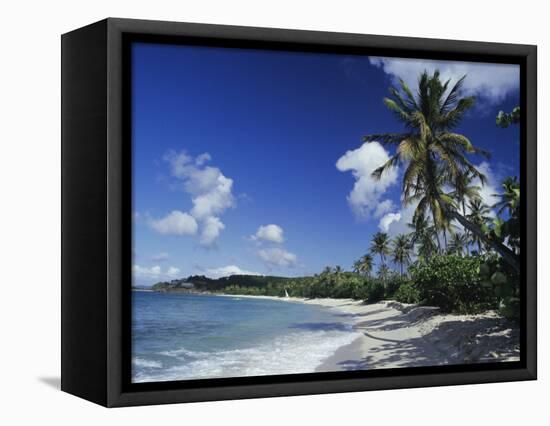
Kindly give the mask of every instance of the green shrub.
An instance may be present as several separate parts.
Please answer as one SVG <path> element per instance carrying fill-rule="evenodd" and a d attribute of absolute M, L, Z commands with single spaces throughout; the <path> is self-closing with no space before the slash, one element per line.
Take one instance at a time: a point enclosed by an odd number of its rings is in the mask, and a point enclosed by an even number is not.
<path fill-rule="evenodd" d="M 383 299 L 385 295 L 385 285 L 381 279 L 371 279 L 367 280 L 363 287 L 363 291 L 362 298 L 368 303 L 375 303 Z"/>
<path fill-rule="evenodd" d="M 413 282 L 418 289 L 420 298 L 423 304 L 437 306 L 444 312 L 471 313 L 477 313 L 497 306 L 497 300 L 492 290 L 482 284 L 480 269 L 484 259 L 478 256 L 463 257 L 455 255 L 436 255 L 426 261 L 418 263 L 409 268 Z"/>
<path fill-rule="evenodd" d="M 415 286 L 413 282 L 407 281 L 400 285 L 400 286 L 394 294 L 393 298 L 398 302 L 411 304 L 412 303 L 421 303 L 420 293 L 419 289 Z"/>
<path fill-rule="evenodd" d="M 480 273 L 483 286 L 492 291 L 498 301 L 498 310 L 500 314 L 509 319 L 518 320 L 520 315 L 519 282 L 519 274 L 497 256 L 486 255 L 480 269 Z"/>
<path fill-rule="evenodd" d="M 385 293 L 384 298 L 388 299 L 392 299 L 399 288 L 409 282 L 409 280 L 407 277 L 400 275 L 396 273 L 392 273 L 385 281 Z"/>

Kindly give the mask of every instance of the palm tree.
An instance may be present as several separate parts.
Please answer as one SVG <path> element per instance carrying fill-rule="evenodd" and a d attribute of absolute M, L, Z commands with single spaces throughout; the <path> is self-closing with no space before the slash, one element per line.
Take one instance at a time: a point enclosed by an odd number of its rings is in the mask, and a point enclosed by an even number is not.
<path fill-rule="evenodd" d="M 433 254 L 433 253 L 437 251 L 437 248 L 432 238 L 426 235 L 419 241 L 418 246 L 418 257 L 424 260 L 429 259 Z"/>
<path fill-rule="evenodd" d="M 490 213 L 490 208 L 480 199 L 475 199 L 470 201 L 468 205 L 470 212 L 468 216 L 469 221 L 474 224 L 485 233 L 487 232 L 487 223 L 491 220 Z M 472 234 L 472 241 L 478 245 L 478 250 L 479 254 L 483 254 L 483 244 L 484 240 L 476 234 Z"/>
<path fill-rule="evenodd" d="M 466 206 L 466 202 L 480 198 L 480 187 L 471 183 L 475 179 L 471 174 L 462 173 L 456 177 L 453 183 L 455 189 L 448 194 L 455 199 L 458 204 L 462 207 L 462 214 L 465 218 L 467 214 Z M 468 231 L 466 228 L 464 232 L 464 236 L 468 241 Z M 465 245 L 467 253 L 469 253 L 469 244 Z M 454 243 L 458 242 L 454 236 Z"/>
<path fill-rule="evenodd" d="M 434 242 L 435 231 L 429 220 L 424 216 L 417 216 L 413 222 L 407 224 L 408 227 L 412 229 L 412 232 L 408 234 L 411 246 L 418 245 L 418 254 L 420 258 L 427 259 L 437 250 L 437 248 Z"/>
<path fill-rule="evenodd" d="M 389 238 L 387 233 L 377 232 L 372 239 L 370 251 L 375 254 L 379 254 L 381 263 L 385 267 L 386 255 L 390 254 Z"/>
<path fill-rule="evenodd" d="M 392 251 L 393 256 L 392 261 L 399 265 L 400 269 L 400 274 L 403 275 L 403 269 L 404 265 L 408 265 L 410 262 L 410 258 L 411 246 L 410 241 L 407 235 L 401 234 L 396 236 L 392 242 L 393 246 Z"/>
<path fill-rule="evenodd" d="M 370 275 L 371 272 L 373 267 L 373 259 L 371 255 L 369 254 L 365 254 L 365 255 L 355 262 L 354 263 L 354 272 L 355 272 L 361 275 L 366 276 Z"/>
<path fill-rule="evenodd" d="M 405 126 L 406 131 L 402 133 L 370 134 L 364 137 L 365 142 L 378 141 L 386 145 L 396 146 L 396 152 L 388 161 L 373 172 L 374 178 L 380 178 L 384 172 L 394 167 L 400 162 L 406 165 L 402 185 L 402 198 L 404 204 L 418 203 L 415 213 L 417 217 L 430 212 L 436 232 L 443 232 L 445 239 L 449 223 L 454 219 L 495 249 L 503 258 L 515 268 L 519 270 L 519 261 L 514 252 L 500 242 L 483 234 L 482 230 L 470 222 L 462 215 L 458 213 L 455 200 L 441 190 L 444 184 L 453 184 L 461 174 L 466 174 L 478 179 L 483 186 L 487 178 L 466 158 L 470 154 L 480 154 L 488 156 L 487 152 L 476 147 L 463 135 L 453 132 L 469 109 L 474 105 L 474 97 L 459 97 L 466 76 L 462 77 L 454 86 L 450 87 L 450 79 L 443 84 L 437 70 L 430 76 L 426 71 L 420 75 L 416 97 L 404 81 L 400 82 L 401 90 L 390 88 L 391 98 L 385 98 L 384 103 Z"/>
<path fill-rule="evenodd" d="M 335 285 L 339 285 L 340 284 L 343 272 L 342 267 L 338 265 L 333 269 L 332 273 L 333 272 L 334 283 Z"/>
<path fill-rule="evenodd" d="M 456 232 L 452 234 L 450 243 L 448 248 L 448 252 L 452 254 L 456 254 L 460 256 L 464 255 L 464 249 L 468 247 L 469 240 L 466 232 L 462 233 Z"/>
<path fill-rule="evenodd" d="M 501 185 L 504 191 L 502 194 L 494 194 L 502 199 L 492 207 L 494 208 L 498 208 L 498 214 L 501 215 L 507 209 L 509 214 L 511 218 L 512 216 L 519 212 L 520 202 L 520 186 L 517 177 L 507 177 Z"/>
<path fill-rule="evenodd" d="M 520 185 L 516 177 L 508 177 L 503 181 L 502 186 L 504 192 L 501 194 L 496 194 L 501 200 L 492 207 L 497 208 L 500 216 L 506 209 L 509 217 L 506 221 L 500 219 L 500 222 L 495 222 L 493 228 L 495 236 L 508 240 L 507 242 L 514 250 L 514 252 L 519 254 L 520 246 L 520 231 L 521 227 L 520 216 Z"/>
<path fill-rule="evenodd" d="M 387 265 L 383 264 L 379 266 L 378 273 L 378 278 L 380 278 L 383 282 L 385 288 L 386 286 L 386 281 L 390 274 L 390 271 Z"/>

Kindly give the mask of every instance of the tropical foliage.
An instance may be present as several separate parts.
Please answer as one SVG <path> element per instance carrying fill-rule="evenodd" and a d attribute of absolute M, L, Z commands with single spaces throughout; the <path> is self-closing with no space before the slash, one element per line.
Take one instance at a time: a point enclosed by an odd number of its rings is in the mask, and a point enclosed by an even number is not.
<path fill-rule="evenodd" d="M 520 107 L 518 106 L 513 109 L 511 113 L 506 113 L 500 110 L 496 118 L 496 122 L 497 126 L 504 128 L 508 127 L 512 124 L 516 124 L 520 122 Z"/>

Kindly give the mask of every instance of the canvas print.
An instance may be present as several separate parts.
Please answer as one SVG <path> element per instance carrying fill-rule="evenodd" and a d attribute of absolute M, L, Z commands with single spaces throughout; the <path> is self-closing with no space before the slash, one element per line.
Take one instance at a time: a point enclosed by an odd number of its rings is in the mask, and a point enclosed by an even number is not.
<path fill-rule="evenodd" d="M 131 44 L 133 266 L 132 270 L 131 379 L 136 383 L 342 371 L 410 368 L 428 366 L 503 363 L 519 360 L 520 272 L 520 70 L 519 65 L 338 54 L 145 43 Z"/>

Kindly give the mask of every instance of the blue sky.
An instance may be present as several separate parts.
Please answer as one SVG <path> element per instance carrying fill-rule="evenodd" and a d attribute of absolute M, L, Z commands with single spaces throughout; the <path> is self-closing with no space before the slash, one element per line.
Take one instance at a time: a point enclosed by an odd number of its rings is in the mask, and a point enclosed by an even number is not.
<path fill-rule="evenodd" d="M 203 274 L 214 277 L 240 272 L 291 276 L 313 274 L 328 265 L 350 268 L 354 260 L 367 252 L 372 234 L 381 229 L 393 235 L 403 231 L 413 209 L 399 205 L 401 166 L 377 183 L 370 178 L 370 171 L 393 152 L 376 143 L 364 145 L 360 138 L 365 134 L 401 131 L 402 127 L 381 101 L 396 78 L 404 78 L 413 88 L 421 70 L 439 68 L 443 76 L 454 80 L 468 73 L 463 93 L 477 95 L 477 105 L 456 131 L 464 133 L 473 143 L 494 153 L 491 159 L 471 158 L 491 178 L 483 193 L 489 203 L 504 175 L 519 175 L 519 128 L 497 129 L 494 120 L 498 110 L 509 111 L 519 104 L 519 67 L 512 65 L 479 64 L 303 53 L 148 44 L 133 45 L 133 124 L 134 276 L 136 284 L 151 284 L 160 280 Z"/>

